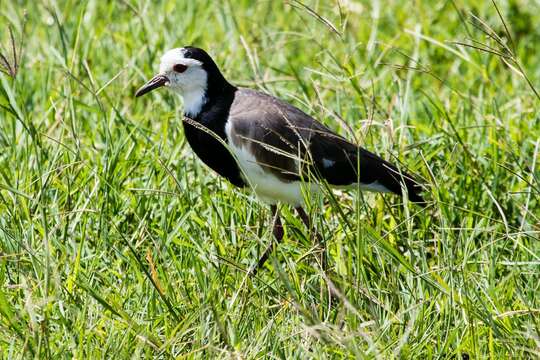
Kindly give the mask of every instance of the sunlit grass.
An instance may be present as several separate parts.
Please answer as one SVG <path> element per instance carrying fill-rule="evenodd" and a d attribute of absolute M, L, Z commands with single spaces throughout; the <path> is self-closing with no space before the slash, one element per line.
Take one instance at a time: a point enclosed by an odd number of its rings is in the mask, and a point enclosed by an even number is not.
<path fill-rule="evenodd" d="M 444 1 L 319 1 L 281 3 L 277 1 L 201 2 L 102 1 L 90 0 L 18 4 L 0 2 L 2 55 L 11 62 L 12 42 L 22 43 L 15 79 L 7 70 L 0 74 L 0 349 L 4 358 L 148 358 L 152 357 L 241 358 L 532 358 L 540 356 L 540 123 L 536 91 L 540 85 L 540 14 L 539 4 L 516 0 L 498 4 L 504 24 L 492 2 Z M 326 274 L 319 265 L 316 244 L 291 210 L 283 206 L 285 239 L 255 280 L 245 274 L 271 239 L 270 211 L 247 192 L 240 192 L 206 168 L 191 151 L 182 134 L 181 101 L 163 91 L 135 100 L 134 91 L 156 71 L 163 50 L 189 44 L 206 48 L 233 83 L 260 89 L 289 100 L 343 135 L 417 173 L 426 182 L 429 205 L 424 210 L 393 196 L 339 191 L 322 199 L 308 199 L 310 215 L 327 244 L 330 269 Z"/>

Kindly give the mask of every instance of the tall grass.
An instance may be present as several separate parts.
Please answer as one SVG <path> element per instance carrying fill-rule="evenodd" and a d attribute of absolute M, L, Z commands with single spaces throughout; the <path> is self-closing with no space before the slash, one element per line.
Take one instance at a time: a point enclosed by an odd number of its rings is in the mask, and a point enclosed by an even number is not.
<path fill-rule="evenodd" d="M 537 2 L 409 1 L 189 1 L 50 1 L 38 2 L 0 2 L 2 55 L 12 65 L 12 44 L 17 45 L 18 73 L 0 75 L 0 352 L 4 358 L 329 358 L 534 358 L 540 356 L 540 123 L 536 90 L 540 83 L 540 6 Z M 135 102 L 134 91 L 157 70 L 160 54 L 166 49 L 193 43 L 208 50 L 234 84 L 261 89 L 290 101 L 340 133 L 391 160 L 402 163 L 425 179 L 430 206 L 423 210 L 396 197 L 339 191 L 320 199 L 308 199 L 310 214 L 327 245 L 330 271 L 321 270 L 314 241 L 289 208 L 283 207 L 286 237 L 255 280 L 245 274 L 271 239 L 270 211 L 249 193 L 236 190 L 201 164 L 188 147 L 182 133 L 181 101 L 162 90 Z"/>

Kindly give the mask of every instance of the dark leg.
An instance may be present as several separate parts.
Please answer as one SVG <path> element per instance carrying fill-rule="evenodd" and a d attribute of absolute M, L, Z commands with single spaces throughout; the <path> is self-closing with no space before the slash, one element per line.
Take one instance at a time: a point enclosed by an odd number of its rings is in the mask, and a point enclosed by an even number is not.
<path fill-rule="evenodd" d="M 278 210 L 276 205 L 271 205 L 271 209 L 273 225 L 273 234 L 276 240 L 276 243 L 280 243 L 283 237 L 284 233 L 281 221 Z M 260 268 L 264 265 L 271 253 L 274 245 L 274 241 L 271 241 L 269 245 L 265 250 L 258 262 L 256 266 L 252 268 L 249 272 L 251 276 L 255 276 Z"/>
<path fill-rule="evenodd" d="M 313 229 L 312 225 L 311 220 L 308 215 L 302 207 L 297 207 L 295 209 L 310 233 L 310 235 L 312 231 L 314 231 L 316 240 L 321 249 L 321 265 L 324 270 L 326 270 L 327 266 L 326 258 L 325 253 L 325 245 L 322 238 L 318 232 Z"/>
<path fill-rule="evenodd" d="M 310 233 L 314 230 L 316 240 L 319 246 L 321 251 L 319 260 L 323 271 L 325 273 L 328 271 L 327 266 L 326 247 L 320 234 L 314 229 L 313 230 L 311 220 L 302 207 L 298 207 L 295 209 Z M 335 299 L 339 299 L 338 294 L 329 286 L 327 287 L 328 293 L 329 307 L 333 303 L 337 303 Z M 323 292 L 324 287 L 321 287 L 321 297 L 322 299 Z"/>
<path fill-rule="evenodd" d="M 305 211 L 302 207 L 296 207 L 295 209 L 305 225 L 308 229 L 309 230 L 311 231 L 311 221 L 309 217 Z"/>

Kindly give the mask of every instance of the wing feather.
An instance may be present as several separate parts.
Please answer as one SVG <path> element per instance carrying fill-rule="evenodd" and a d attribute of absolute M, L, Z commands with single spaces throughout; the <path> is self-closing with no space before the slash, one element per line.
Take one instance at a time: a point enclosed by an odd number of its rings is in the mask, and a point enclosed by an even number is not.
<path fill-rule="evenodd" d="M 370 189 L 384 190 L 400 194 L 402 185 L 406 186 L 411 201 L 423 202 L 419 193 L 421 188 L 414 178 L 378 156 L 350 142 L 333 132 L 322 124 L 292 105 L 264 93 L 246 89 L 239 89 L 231 108 L 229 119 L 231 126 L 234 145 L 247 148 L 262 168 L 284 181 L 306 180 L 311 177 L 327 181 L 330 185 L 341 186 L 351 185 L 358 182 Z"/>

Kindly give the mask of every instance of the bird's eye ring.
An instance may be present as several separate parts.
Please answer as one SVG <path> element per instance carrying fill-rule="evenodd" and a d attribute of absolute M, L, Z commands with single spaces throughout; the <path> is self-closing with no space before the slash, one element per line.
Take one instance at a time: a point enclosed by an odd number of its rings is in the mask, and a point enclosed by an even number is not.
<path fill-rule="evenodd" d="M 173 69 L 175 72 L 182 73 L 187 69 L 187 66 L 182 64 L 175 64 L 173 67 Z"/>

